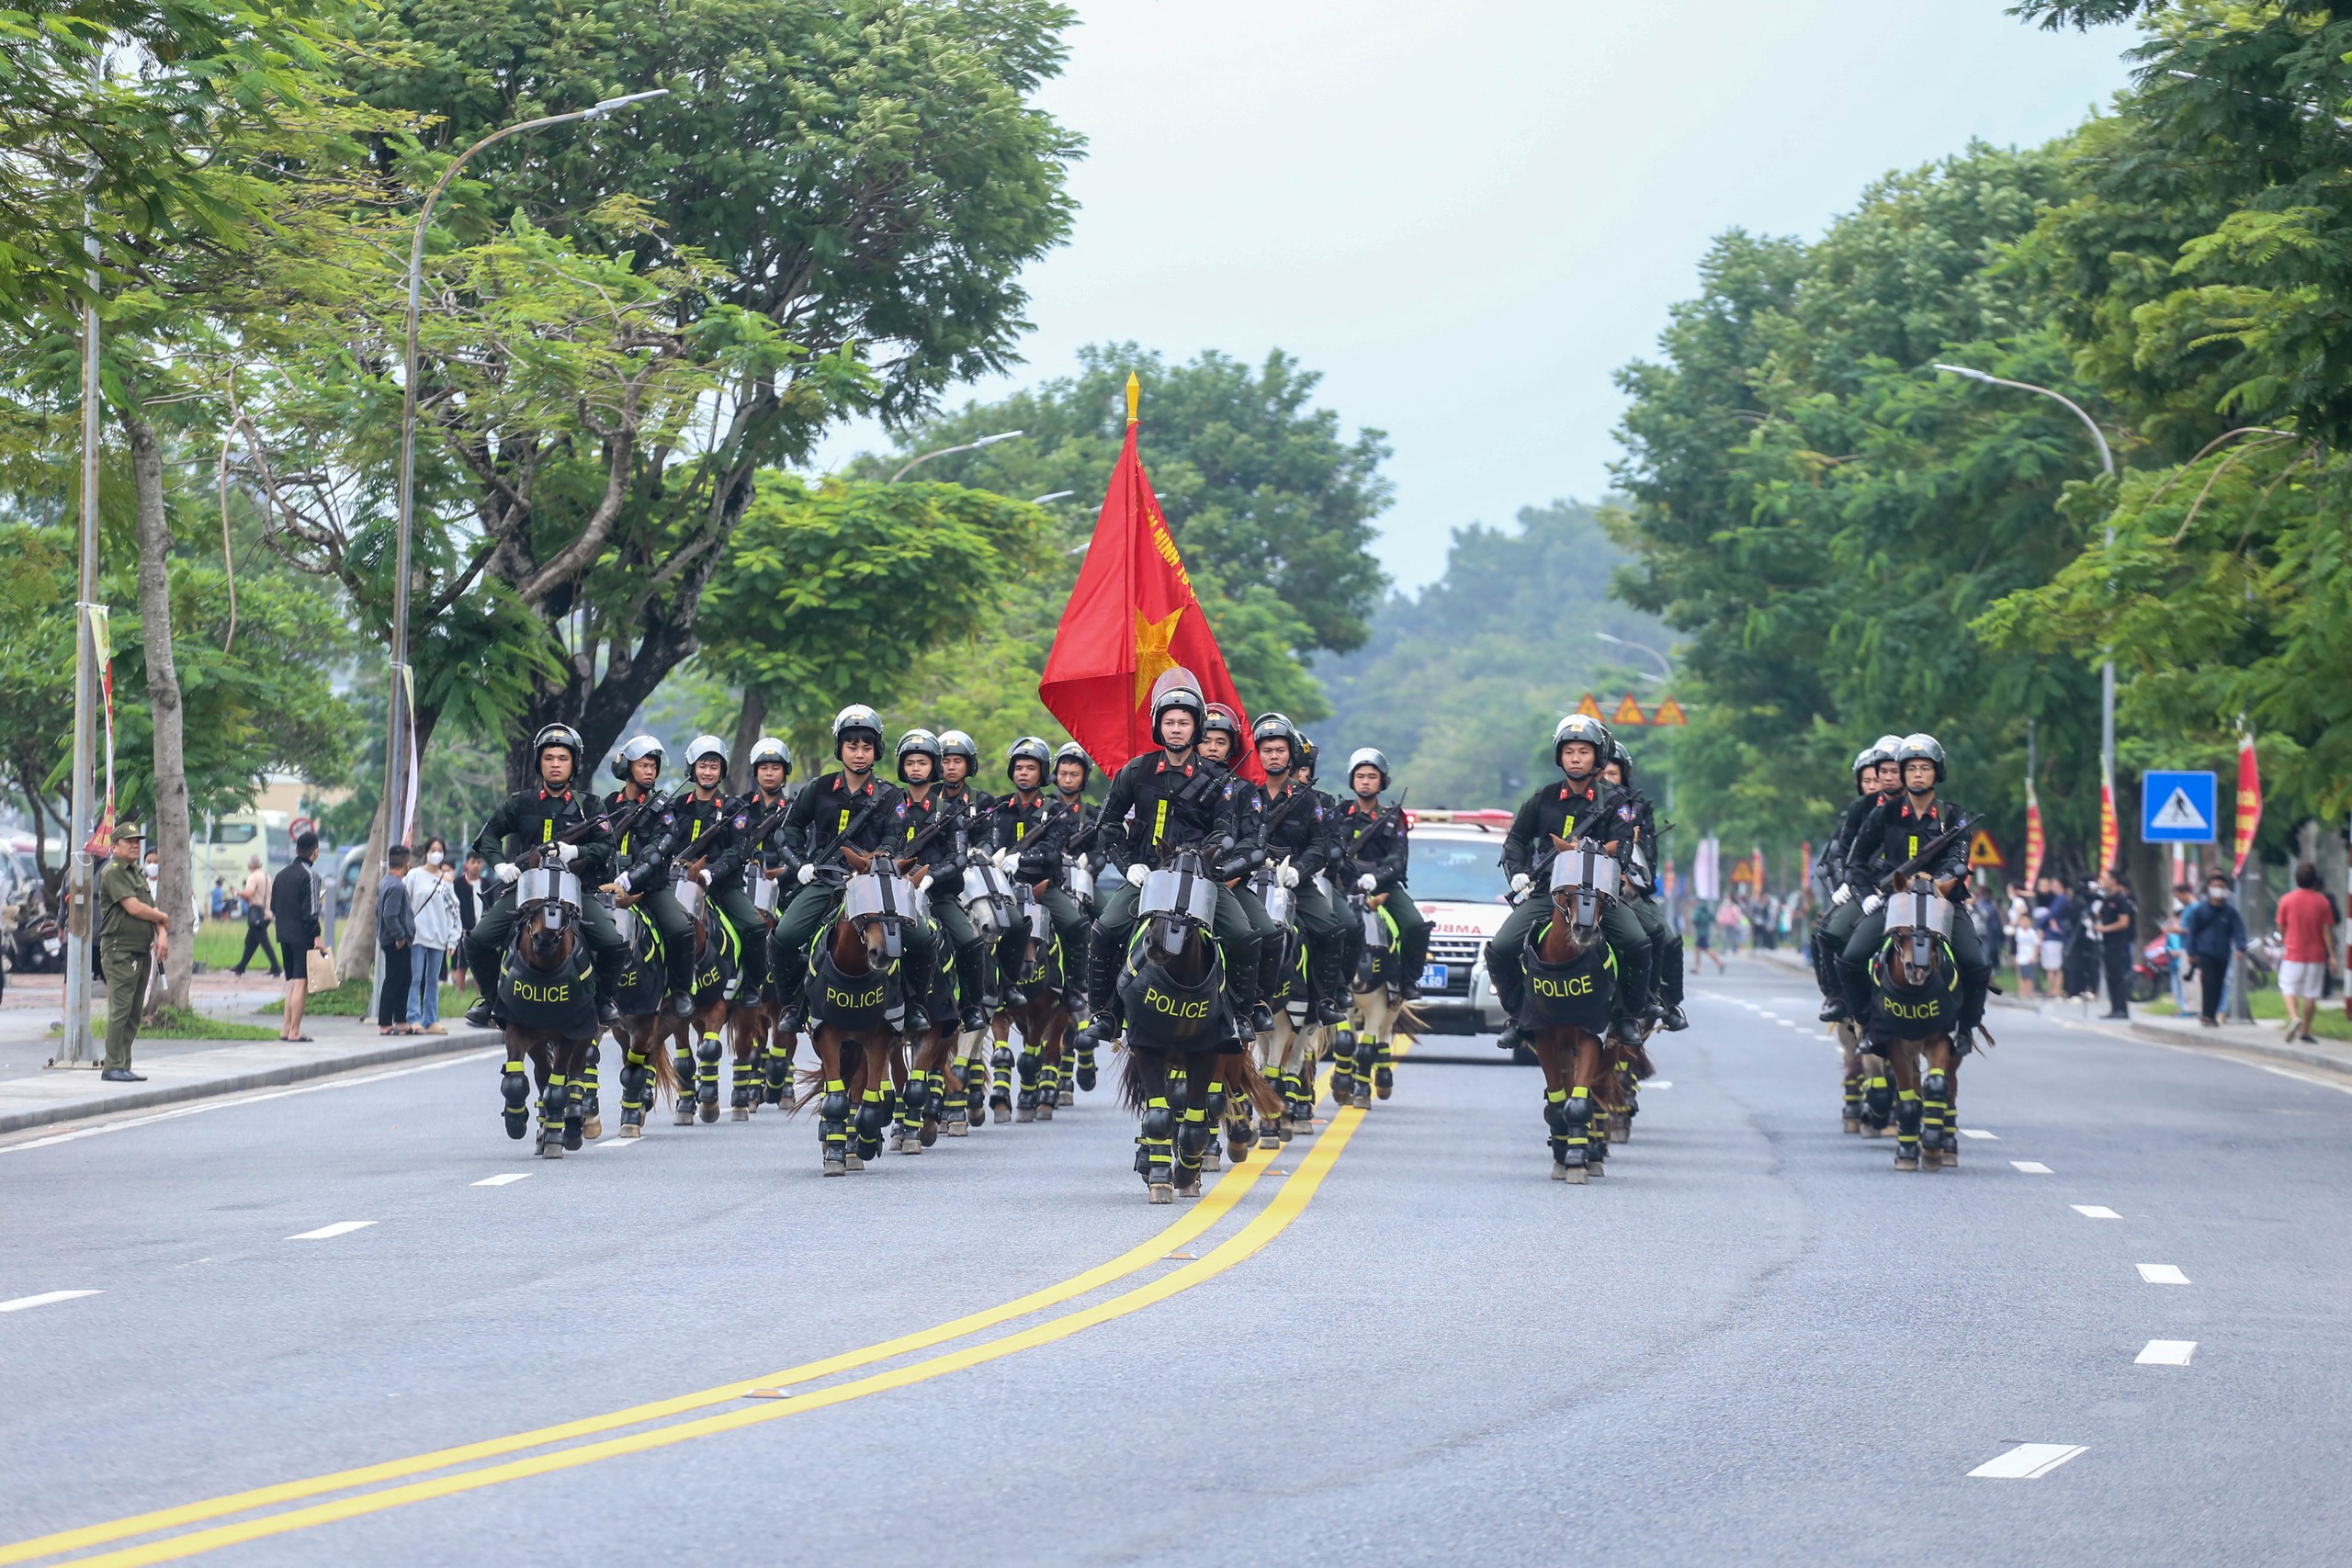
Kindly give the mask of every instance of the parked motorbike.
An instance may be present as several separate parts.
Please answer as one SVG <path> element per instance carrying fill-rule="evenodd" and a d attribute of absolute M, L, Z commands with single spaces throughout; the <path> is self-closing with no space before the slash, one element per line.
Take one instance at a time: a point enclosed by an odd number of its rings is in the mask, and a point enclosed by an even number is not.
<path fill-rule="evenodd" d="M 6 951 L 11 965 L 20 973 L 47 973 L 62 971 L 65 961 L 64 933 L 58 920 L 48 912 L 44 903 L 37 894 L 28 898 L 20 908 L 14 929 L 8 933 Z"/>

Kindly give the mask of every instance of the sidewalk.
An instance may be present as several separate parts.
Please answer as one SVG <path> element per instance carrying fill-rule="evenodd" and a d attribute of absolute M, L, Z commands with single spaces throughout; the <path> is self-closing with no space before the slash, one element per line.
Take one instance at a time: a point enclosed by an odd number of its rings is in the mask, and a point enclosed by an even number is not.
<path fill-rule="evenodd" d="M 2281 1038 L 2283 1025 L 2269 1021 L 2204 1028 L 2192 1020 L 2136 1012 L 2128 1023 L 2106 1018 L 2099 1004 L 2087 998 L 2072 1001 L 2036 1000 L 1997 994 L 1987 998 L 1996 1009 L 2026 1010 L 2068 1024 L 2097 1026 L 2159 1044 L 2228 1051 L 2245 1055 L 2313 1066 L 2352 1076 L 2352 1043 L 2327 1041 L 2285 1043 Z M 1766 949 L 1748 955 L 1810 976 L 1811 971 L 1798 953 Z"/>
<path fill-rule="evenodd" d="M 134 1067 L 149 1081 L 132 1084 L 102 1083 L 96 1060 L 87 1068 L 50 1068 L 45 1065 L 62 1047 L 62 1039 L 49 1031 L 62 1008 L 61 977 L 11 975 L 0 1019 L 0 1134 L 297 1082 L 323 1076 L 494 1044 L 501 1037 L 493 1031 L 469 1029 L 459 1018 L 444 1019 L 447 1036 L 385 1037 L 372 1020 L 313 1015 L 303 1021 L 310 1043 L 275 1041 L 140 1040 L 134 1049 Z M 227 1020 L 275 1029 L 278 1018 L 256 1010 L 281 994 L 276 985 L 222 975 L 198 977 L 195 998 L 199 1011 Z"/>

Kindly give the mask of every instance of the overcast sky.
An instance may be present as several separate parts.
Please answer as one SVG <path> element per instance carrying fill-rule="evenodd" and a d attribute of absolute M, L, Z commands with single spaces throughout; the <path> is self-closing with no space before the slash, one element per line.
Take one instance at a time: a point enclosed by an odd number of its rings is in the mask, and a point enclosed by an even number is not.
<path fill-rule="evenodd" d="M 1254 361 L 1279 345 L 1325 375 L 1317 398 L 1346 424 L 1387 431 L 1396 494 L 1378 551 L 1402 586 L 1439 576 L 1452 527 L 1508 521 L 1521 505 L 1604 491 L 1621 404 L 1611 373 L 1652 350 L 1669 305 L 1695 291 L 1695 265 L 1711 238 L 1727 228 L 1812 236 L 1878 175 L 1961 150 L 1970 139 L 2030 145 L 2064 130 L 2124 84 L 2128 30 L 2047 34 L 2006 16 L 2004 0 L 1086 0 L 1066 73 L 1041 99 L 1091 144 L 1071 182 L 1080 208 L 1071 243 L 1032 269 L 1027 367 L 978 396 L 1071 369 L 1079 344 L 1131 338 L 1181 360 L 1211 346 Z M 842 431 L 820 454 L 828 464 L 876 443 L 871 428 Z"/>

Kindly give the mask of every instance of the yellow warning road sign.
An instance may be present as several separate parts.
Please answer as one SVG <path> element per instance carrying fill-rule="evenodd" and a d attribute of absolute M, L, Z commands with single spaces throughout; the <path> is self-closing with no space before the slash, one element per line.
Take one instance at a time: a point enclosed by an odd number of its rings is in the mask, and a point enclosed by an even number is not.
<path fill-rule="evenodd" d="M 2007 868 L 2005 860 L 1988 831 L 1979 829 L 1972 835 L 1966 864 L 1972 870 L 1984 869 L 2002 870 Z"/>

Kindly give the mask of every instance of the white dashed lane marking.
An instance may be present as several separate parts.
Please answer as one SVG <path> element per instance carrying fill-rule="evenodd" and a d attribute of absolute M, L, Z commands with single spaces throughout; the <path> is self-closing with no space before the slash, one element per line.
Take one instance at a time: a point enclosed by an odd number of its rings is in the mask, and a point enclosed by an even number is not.
<path fill-rule="evenodd" d="M 1960 1132 L 1962 1136 L 1973 1140 L 1997 1141 L 1997 1135 L 1987 1130 L 1970 1128 L 1961 1128 Z"/>
<path fill-rule="evenodd" d="M 2038 1480 L 2086 1450 L 2086 1446 L 2052 1443 L 2022 1443 L 1967 1472 L 1971 1478 Z"/>
<path fill-rule="evenodd" d="M 2186 1340 L 2151 1339 L 2135 1359 L 2135 1364 L 2143 1365 L 2188 1367 L 2198 1342 Z"/>
<path fill-rule="evenodd" d="M 2053 1174 L 2052 1169 L 2045 1164 L 2036 1161 L 2014 1160 L 2010 1162 L 2015 1169 L 2024 1174 Z"/>
<path fill-rule="evenodd" d="M 2191 1281 L 2178 1267 L 2168 1263 L 2141 1263 L 2136 1266 L 2143 1281 L 2154 1284 L 2188 1285 Z"/>
<path fill-rule="evenodd" d="M 2104 1205 L 2086 1205 L 2078 1204 L 2070 1206 L 2079 1214 L 2093 1219 L 2118 1219 L 2121 1217 L 2117 1212 Z"/>
<path fill-rule="evenodd" d="M 344 1221 L 338 1222 L 285 1238 L 289 1241 L 316 1241 L 334 1238 L 377 1224 L 376 1221 Z"/>
<path fill-rule="evenodd" d="M 12 1313 L 103 1293 L 99 1291 L 84 1289 L 54 1291 L 0 1302 L 0 1314 Z"/>
<path fill-rule="evenodd" d="M 527 1179 L 533 1173 L 526 1171 L 503 1173 L 471 1183 L 473 1187 L 501 1187 Z"/>

